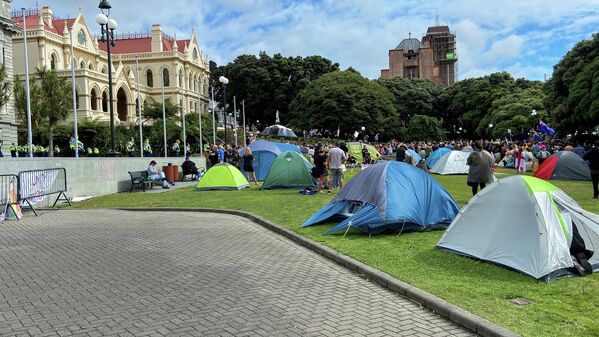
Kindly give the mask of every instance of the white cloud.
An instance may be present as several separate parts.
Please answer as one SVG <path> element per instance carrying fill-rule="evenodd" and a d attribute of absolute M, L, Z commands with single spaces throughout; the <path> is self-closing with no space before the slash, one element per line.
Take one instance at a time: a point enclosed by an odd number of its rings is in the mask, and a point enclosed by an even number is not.
<path fill-rule="evenodd" d="M 515 0 L 493 1 L 482 3 L 478 0 L 465 0 L 450 2 L 438 0 L 423 3 L 405 2 L 390 0 L 224 0 L 202 1 L 174 0 L 167 1 L 147 0 L 140 2 L 112 0 L 113 10 L 112 14 L 119 22 L 119 31 L 147 31 L 152 23 L 160 23 L 165 31 L 180 38 L 189 37 L 193 26 L 201 46 L 213 60 L 220 64 L 232 61 L 239 53 L 278 52 L 289 56 L 319 54 L 341 64 L 344 68 L 352 66 L 366 76 L 373 78 L 379 77 L 380 69 L 388 67 L 388 50 L 394 47 L 411 32 L 419 38 L 434 21 L 435 11 L 439 13 L 442 24 L 449 24 L 457 33 L 460 78 L 483 75 L 491 71 L 512 70 L 528 78 L 541 79 L 542 73 L 550 73 L 552 65 L 577 41 L 599 30 L 599 0 Z M 50 4 L 58 17 L 77 14 L 77 5 L 71 0 L 53 0 Z M 93 26 L 98 1 L 86 1 L 82 7 L 89 24 Z M 34 6 L 33 0 L 14 0 L 13 8 Z"/>

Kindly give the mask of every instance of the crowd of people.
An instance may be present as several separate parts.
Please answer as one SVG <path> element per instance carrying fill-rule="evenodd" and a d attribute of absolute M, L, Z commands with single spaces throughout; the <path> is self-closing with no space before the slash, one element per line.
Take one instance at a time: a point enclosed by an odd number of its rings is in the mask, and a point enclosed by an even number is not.
<path fill-rule="evenodd" d="M 445 147 L 454 150 L 472 151 L 467 163 L 471 169 L 467 180 L 472 189 L 473 194 L 494 180 L 493 172 L 498 165 L 515 169 L 515 174 L 524 174 L 527 170 L 531 171 L 535 165 L 540 165 L 553 154 L 559 151 L 572 151 L 590 163 L 593 180 L 599 181 L 599 158 L 595 159 L 588 155 L 594 147 L 587 143 L 553 139 L 545 141 L 519 141 L 511 142 L 507 140 L 496 141 L 482 140 L 478 141 L 460 140 L 432 142 L 399 142 L 394 140 L 387 143 L 370 143 L 384 159 L 402 161 L 429 172 L 426 160 L 435 150 Z M 356 158 L 350 154 L 346 143 L 332 141 L 328 143 L 302 143 L 298 145 L 302 154 L 314 164 L 313 176 L 317 182 L 317 191 L 321 193 L 332 188 L 343 187 L 344 172 L 357 166 L 365 167 L 375 161 L 363 142 L 362 151 L 363 162 L 358 164 Z M 224 162 L 231 164 L 246 172 L 248 180 L 258 185 L 251 163 L 254 159 L 249 147 L 240 155 L 241 146 L 235 147 L 227 144 L 208 147 L 205 154 L 208 159 L 209 166 Z M 420 160 L 416 162 L 410 153 L 418 153 Z M 599 191 L 594 195 L 599 196 Z"/>

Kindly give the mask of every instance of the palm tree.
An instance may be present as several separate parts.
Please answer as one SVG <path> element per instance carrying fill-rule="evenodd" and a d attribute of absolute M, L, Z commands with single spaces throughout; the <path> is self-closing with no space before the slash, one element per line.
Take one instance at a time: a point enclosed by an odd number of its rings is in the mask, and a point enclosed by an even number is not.
<path fill-rule="evenodd" d="M 72 106 L 72 89 L 68 83 L 66 78 L 59 76 L 54 70 L 38 69 L 36 71 L 36 76 L 39 83 L 39 92 L 32 96 L 32 101 L 36 100 L 36 104 L 39 108 L 39 119 L 48 121 L 48 135 L 50 156 L 54 155 L 53 150 L 54 146 L 53 139 L 53 132 L 56 125 L 66 119 Z"/>

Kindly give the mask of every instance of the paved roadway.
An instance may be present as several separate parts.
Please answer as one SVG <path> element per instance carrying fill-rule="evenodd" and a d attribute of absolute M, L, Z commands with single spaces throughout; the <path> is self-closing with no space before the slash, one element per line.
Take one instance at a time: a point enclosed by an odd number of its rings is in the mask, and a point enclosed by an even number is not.
<path fill-rule="evenodd" d="M 47 211 L 39 217 L 28 216 L 20 221 L 0 223 L 0 336 L 375 336 L 471 336 L 462 328 L 375 284 L 371 283 L 322 257 L 242 218 L 218 214 L 171 212 L 136 212 L 97 210 Z"/>

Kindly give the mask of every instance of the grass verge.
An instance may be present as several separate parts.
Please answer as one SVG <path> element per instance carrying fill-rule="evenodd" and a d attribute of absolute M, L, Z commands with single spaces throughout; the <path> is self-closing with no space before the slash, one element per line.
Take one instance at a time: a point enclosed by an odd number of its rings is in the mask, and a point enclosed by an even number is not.
<path fill-rule="evenodd" d="M 533 278 L 501 267 L 448 253 L 435 249 L 436 243 L 442 235 L 442 231 L 419 233 L 386 234 L 370 237 L 358 231 L 351 231 L 344 237 L 340 235 L 323 235 L 333 224 L 327 224 L 303 229 L 298 226 L 331 199 L 331 195 L 302 196 L 294 190 L 260 191 L 255 188 L 242 191 L 219 191 L 199 192 L 190 187 L 157 194 L 139 193 L 123 193 L 91 199 L 74 205 L 75 208 L 148 207 L 194 207 L 232 209 L 250 212 L 270 220 L 311 239 L 322 243 L 358 260 L 487 319 L 524 336 L 599 336 L 599 325 L 595 322 L 599 314 L 599 275 L 581 278 L 562 279 L 548 284 L 538 282 Z M 590 182 L 574 182 L 556 181 L 556 185 L 561 188 L 589 211 L 599 213 L 599 201 L 592 199 L 592 188 Z M 466 176 L 435 176 L 433 176 L 449 191 L 461 207 L 470 199 L 470 189 L 466 184 Z M 512 304 L 509 299 L 521 297 L 531 300 L 534 304 L 523 306 Z M 498 179 L 511 174 L 512 170 L 500 170 Z"/>

